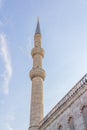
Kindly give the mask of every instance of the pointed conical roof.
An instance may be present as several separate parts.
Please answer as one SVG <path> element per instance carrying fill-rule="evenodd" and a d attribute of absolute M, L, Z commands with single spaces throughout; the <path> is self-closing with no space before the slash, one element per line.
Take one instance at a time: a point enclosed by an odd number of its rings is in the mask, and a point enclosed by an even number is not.
<path fill-rule="evenodd" d="M 41 34 L 39 21 L 39 17 L 37 20 L 37 25 L 35 35 L 37 34 Z"/>

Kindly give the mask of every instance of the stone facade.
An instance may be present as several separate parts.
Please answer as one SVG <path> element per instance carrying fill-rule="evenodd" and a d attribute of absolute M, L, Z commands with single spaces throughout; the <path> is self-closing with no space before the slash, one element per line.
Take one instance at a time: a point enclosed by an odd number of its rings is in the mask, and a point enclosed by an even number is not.
<path fill-rule="evenodd" d="M 64 129 L 69 130 L 87 130 L 87 74 L 70 90 L 70 92 L 66 95 L 65 96 L 55 107 L 54 107 L 40 123 L 39 128 L 39 130 L 66 130 Z M 85 113 L 85 118 L 83 114 L 83 108 L 84 106 L 86 110 Z"/>
<path fill-rule="evenodd" d="M 87 130 L 87 74 L 73 87 L 55 107 L 44 117 L 44 108 L 43 89 L 43 82 L 45 78 L 46 75 L 44 70 L 42 67 L 42 59 L 44 56 L 44 51 L 42 47 L 41 36 L 39 22 L 38 20 L 35 36 L 34 39 L 34 47 L 31 54 L 33 58 L 33 67 L 31 71 L 30 72 L 30 77 L 32 81 L 32 87 L 31 102 L 30 121 L 30 125 L 29 130 Z"/>

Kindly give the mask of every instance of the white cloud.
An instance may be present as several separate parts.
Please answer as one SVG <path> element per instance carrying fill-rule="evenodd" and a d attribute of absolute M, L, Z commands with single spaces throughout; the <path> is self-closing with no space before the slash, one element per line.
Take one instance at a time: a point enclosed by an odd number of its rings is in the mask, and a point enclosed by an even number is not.
<path fill-rule="evenodd" d="M 9 109 L 5 116 L 5 122 L 6 120 L 5 125 L 5 129 L 8 130 L 13 130 L 12 124 L 15 122 L 15 112 L 13 106 L 9 106 Z"/>
<path fill-rule="evenodd" d="M 9 130 L 13 130 L 14 129 L 10 127 Z"/>
<path fill-rule="evenodd" d="M 6 130 L 14 130 L 8 122 L 5 126 Z"/>
<path fill-rule="evenodd" d="M 4 34 L 0 34 L 0 54 L 2 57 L 4 62 L 5 70 L 3 74 L 3 77 L 2 77 L 4 81 L 3 90 L 4 94 L 8 95 L 9 93 L 9 83 L 12 76 L 12 68 L 10 56 L 9 51 L 7 45 L 7 40 L 5 35 Z M 1 76 L 2 76 L 2 75 L 1 74 Z"/>

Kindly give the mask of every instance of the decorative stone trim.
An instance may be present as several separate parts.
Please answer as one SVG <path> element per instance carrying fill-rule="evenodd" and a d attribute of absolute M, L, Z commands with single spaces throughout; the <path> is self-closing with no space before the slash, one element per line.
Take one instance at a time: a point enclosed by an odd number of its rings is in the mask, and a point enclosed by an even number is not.
<path fill-rule="evenodd" d="M 42 56 L 43 57 L 44 57 L 44 53 L 45 53 L 43 48 L 35 48 L 37 47 L 33 48 L 31 54 L 33 58 L 34 56 L 34 55 L 38 54 Z"/>
<path fill-rule="evenodd" d="M 84 113 L 84 109 L 87 109 L 87 104 L 85 104 L 81 106 L 80 111 L 82 115 L 83 119 L 84 127 L 85 130 L 87 130 L 87 119 L 84 118 L 87 117 L 87 113 Z"/>
<path fill-rule="evenodd" d="M 83 104 L 80 108 L 80 112 L 82 113 L 82 110 L 85 108 L 83 107 L 87 107 L 87 104 Z"/>
<path fill-rule="evenodd" d="M 69 120 L 74 118 L 73 117 L 71 114 L 68 118 L 68 123 L 71 121 Z"/>
<path fill-rule="evenodd" d="M 42 38 L 41 34 L 35 34 L 34 36 L 34 40 L 38 39 L 42 39 Z"/>
<path fill-rule="evenodd" d="M 44 69 L 37 67 L 39 68 L 33 68 L 30 72 L 30 76 L 31 80 L 36 77 L 40 77 L 44 80 L 46 76 L 46 74 L 44 70 Z"/>
<path fill-rule="evenodd" d="M 62 130 L 59 128 L 62 128 L 62 124 L 58 124 L 58 130 Z"/>

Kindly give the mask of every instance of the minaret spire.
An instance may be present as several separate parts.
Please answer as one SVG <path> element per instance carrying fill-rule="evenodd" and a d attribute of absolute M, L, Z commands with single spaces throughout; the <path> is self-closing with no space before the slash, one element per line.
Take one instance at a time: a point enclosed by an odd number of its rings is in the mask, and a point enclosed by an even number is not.
<path fill-rule="evenodd" d="M 37 19 L 37 25 L 35 34 L 41 34 L 39 21 L 39 16 Z"/>
<path fill-rule="evenodd" d="M 34 37 L 34 48 L 32 50 L 31 55 L 32 53 L 33 62 L 33 66 L 31 71 L 30 72 L 30 77 L 32 81 L 32 86 L 31 101 L 30 119 L 30 125 L 29 130 L 39 130 L 39 124 L 42 119 L 43 119 L 44 115 L 44 105 L 43 90 L 43 82 L 45 78 L 46 75 L 44 70 L 42 66 L 42 59 L 44 56 L 44 49 L 42 48 L 42 44 L 40 28 L 39 20 L 37 20 L 37 24 L 36 31 Z"/>

